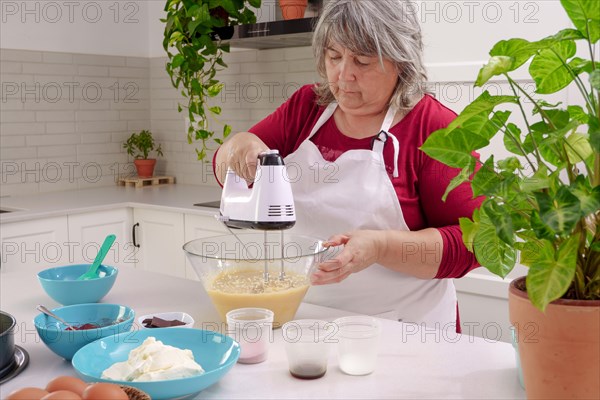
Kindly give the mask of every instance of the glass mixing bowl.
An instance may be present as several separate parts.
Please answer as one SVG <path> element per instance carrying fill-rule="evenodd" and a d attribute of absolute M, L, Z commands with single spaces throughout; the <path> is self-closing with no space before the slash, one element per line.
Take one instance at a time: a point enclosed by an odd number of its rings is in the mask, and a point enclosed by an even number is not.
<path fill-rule="evenodd" d="M 226 313 L 233 309 L 249 307 L 267 308 L 274 312 L 274 328 L 293 319 L 298 308 L 310 285 L 309 277 L 316 265 L 323 260 L 327 248 L 323 248 L 323 240 L 284 232 L 282 242 L 281 231 L 270 231 L 265 235 L 264 231 L 257 232 L 218 236 L 198 239 L 186 243 L 183 248 L 195 271 L 216 308 L 221 315 L 222 321 L 226 321 Z M 268 280 L 265 279 L 265 270 L 268 274 Z"/>

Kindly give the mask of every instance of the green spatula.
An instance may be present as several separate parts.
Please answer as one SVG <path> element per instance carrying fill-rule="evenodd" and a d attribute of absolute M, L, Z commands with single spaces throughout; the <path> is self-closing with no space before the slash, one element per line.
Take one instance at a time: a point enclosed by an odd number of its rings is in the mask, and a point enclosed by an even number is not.
<path fill-rule="evenodd" d="M 115 240 L 116 236 L 113 234 L 109 234 L 105 239 L 93 263 L 90 267 L 86 273 L 77 278 L 77 280 L 87 280 L 94 279 L 98 278 L 97 271 L 98 268 L 101 264 Z"/>

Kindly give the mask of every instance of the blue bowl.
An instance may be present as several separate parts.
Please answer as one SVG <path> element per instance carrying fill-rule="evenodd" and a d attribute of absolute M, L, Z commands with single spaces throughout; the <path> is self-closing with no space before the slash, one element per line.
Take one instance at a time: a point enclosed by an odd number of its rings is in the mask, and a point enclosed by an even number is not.
<path fill-rule="evenodd" d="M 153 399 L 172 399 L 186 396 L 199 392 L 217 382 L 233 367 L 240 355 L 240 345 L 229 337 L 212 331 L 174 327 L 169 329 L 145 329 L 98 340 L 80 349 L 72 359 L 72 364 L 82 379 L 88 382 L 106 382 L 131 386 L 146 392 Z M 145 382 L 114 381 L 101 378 L 102 372 L 116 362 L 126 361 L 131 350 L 140 346 L 147 337 L 154 337 L 165 344 L 184 349 L 190 349 L 196 362 L 205 370 L 204 374 L 185 378 L 159 381 Z"/>
<path fill-rule="evenodd" d="M 34 319 L 34 324 L 39 335 L 48 348 L 61 357 L 70 360 L 80 348 L 96 340 L 121 333 L 127 333 L 131 329 L 135 314 L 131 308 L 114 304 L 106 304 L 90 303 L 59 307 L 51 311 L 75 327 L 88 323 L 100 326 L 100 328 L 81 330 L 67 330 L 64 324 L 45 314 L 38 314 Z"/>
<path fill-rule="evenodd" d="M 52 268 L 44 270 L 38 273 L 38 279 L 46 293 L 54 300 L 63 305 L 67 305 L 98 302 L 101 299 L 110 291 L 115 282 L 118 272 L 117 268 L 110 266 L 101 265 L 98 270 L 99 278 L 90 280 L 81 281 L 77 281 L 77 278 L 85 273 L 89 268 L 91 264 L 78 264 Z"/>

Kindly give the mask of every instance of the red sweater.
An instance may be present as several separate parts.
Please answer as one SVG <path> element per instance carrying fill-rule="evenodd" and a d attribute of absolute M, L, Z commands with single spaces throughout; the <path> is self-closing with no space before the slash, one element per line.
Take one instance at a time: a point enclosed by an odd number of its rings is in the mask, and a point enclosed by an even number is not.
<path fill-rule="evenodd" d="M 448 167 L 432 159 L 419 149 L 428 136 L 434 131 L 445 127 L 456 117 L 455 113 L 427 94 L 402 120 L 390 129 L 390 133 L 397 137 L 400 147 L 398 162 L 399 178 L 392 178 L 393 168 L 393 146 L 387 144 L 384 148 L 384 157 L 388 172 L 398 197 L 407 226 L 413 231 L 431 227 L 438 229 L 443 239 L 443 255 L 436 278 L 458 278 L 479 266 L 473 254 L 467 250 L 462 241 L 462 235 L 458 222 L 459 217 L 471 217 L 474 209 L 480 206 L 482 198 L 473 199 L 472 191 L 467 183 L 452 191 L 444 203 L 441 199 L 449 182 L 459 173 L 458 169 Z M 261 138 L 269 148 L 278 149 L 284 157 L 295 151 L 308 136 L 325 108 L 316 104 L 316 96 L 310 84 L 301 88 L 274 112 L 249 130 Z M 327 161 L 333 162 L 344 152 L 353 149 L 371 149 L 371 138 L 356 139 L 345 136 L 338 129 L 333 118 L 330 118 L 311 139 Z"/>

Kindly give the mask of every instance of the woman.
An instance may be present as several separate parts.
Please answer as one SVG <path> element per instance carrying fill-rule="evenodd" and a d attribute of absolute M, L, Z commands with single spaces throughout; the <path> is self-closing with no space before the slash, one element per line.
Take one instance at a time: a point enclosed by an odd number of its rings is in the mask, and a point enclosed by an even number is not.
<path fill-rule="evenodd" d="M 318 237 L 329 237 L 329 246 L 344 246 L 335 258 L 318 266 L 311 279 L 312 285 L 304 301 L 355 312 L 442 328 L 454 327 L 457 322 L 456 292 L 451 278 L 460 277 L 478 265 L 462 242 L 458 218 L 471 215 L 481 201 L 473 199 L 468 185 L 455 190 L 444 203 L 441 199 L 449 182 L 458 172 L 431 159 L 418 149 L 431 132 L 446 126 L 457 116 L 422 90 L 426 78 L 422 60 L 421 32 L 416 20 L 403 0 L 370 1 L 358 0 L 331 0 L 326 3 L 314 34 L 313 48 L 322 84 L 303 86 L 272 114 L 246 132 L 238 133 L 223 144 L 215 156 L 215 172 L 221 183 L 228 166 L 250 182 L 254 177 L 257 154 L 268 149 L 278 149 L 294 177 L 292 185 L 297 216 L 295 232 Z"/>

